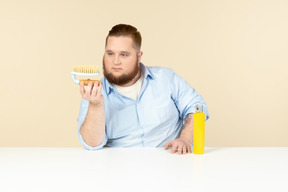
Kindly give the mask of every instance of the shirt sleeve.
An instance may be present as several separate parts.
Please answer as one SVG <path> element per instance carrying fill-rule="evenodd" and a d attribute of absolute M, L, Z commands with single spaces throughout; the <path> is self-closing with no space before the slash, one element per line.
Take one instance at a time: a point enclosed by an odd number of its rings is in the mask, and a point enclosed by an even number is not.
<path fill-rule="evenodd" d="M 195 105 L 199 104 L 203 106 L 203 111 L 205 114 L 205 120 L 208 120 L 210 115 L 209 116 L 207 105 L 201 95 L 196 92 L 194 88 L 193 88 L 180 76 L 173 72 L 170 83 L 171 88 L 172 92 L 172 98 L 174 101 L 180 113 L 180 116 L 183 120 L 190 113 L 195 113 Z"/>
<path fill-rule="evenodd" d="M 87 144 L 82 137 L 80 130 L 86 118 L 87 112 L 88 112 L 89 102 L 87 100 L 83 99 L 82 98 L 81 102 L 79 115 L 77 119 L 78 123 L 78 137 L 80 142 L 83 146 L 85 148 L 88 150 L 97 150 L 103 148 L 103 147 L 107 142 L 107 136 L 105 133 L 105 137 L 102 143 L 99 145 L 95 147 L 92 147 Z"/>

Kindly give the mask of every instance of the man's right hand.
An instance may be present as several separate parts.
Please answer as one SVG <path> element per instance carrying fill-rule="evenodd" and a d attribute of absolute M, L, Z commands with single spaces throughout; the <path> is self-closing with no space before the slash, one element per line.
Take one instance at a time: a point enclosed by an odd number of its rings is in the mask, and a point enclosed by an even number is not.
<path fill-rule="evenodd" d="M 84 82 L 80 82 L 80 91 L 82 96 L 85 100 L 89 101 L 89 105 L 87 113 L 85 120 L 82 125 L 80 131 L 82 137 L 86 143 L 88 145 L 91 147 L 95 147 L 100 145 L 103 141 L 105 137 L 105 115 L 104 96 L 101 94 L 102 86 L 100 82 L 100 86 L 98 81 L 94 82 L 96 83 L 89 82 L 87 87 L 84 88 Z"/>
<path fill-rule="evenodd" d="M 103 104 L 104 98 L 103 100 L 103 95 L 101 93 L 102 88 L 102 84 L 97 81 L 94 82 L 96 83 L 89 82 L 87 87 L 86 88 L 85 90 L 84 86 L 84 82 L 80 82 L 80 92 L 83 98 L 88 101 L 90 102 L 90 104 L 98 105 L 99 104 Z"/>

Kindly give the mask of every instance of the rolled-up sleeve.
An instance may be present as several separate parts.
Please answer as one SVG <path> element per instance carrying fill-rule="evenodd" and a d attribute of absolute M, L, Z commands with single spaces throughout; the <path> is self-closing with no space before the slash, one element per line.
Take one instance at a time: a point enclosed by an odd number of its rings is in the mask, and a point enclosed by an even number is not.
<path fill-rule="evenodd" d="M 193 88 L 180 76 L 173 72 L 170 83 L 171 88 L 172 92 L 172 97 L 180 113 L 180 117 L 184 120 L 188 113 L 195 113 L 195 107 L 198 103 L 199 104 L 203 106 L 203 111 L 205 114 L 205 120 L 208 120 L 210 115 L 209 116 L 207 105 L 201 95 L 196 92 L 194 88 Z"/>
<path fill-rule="evenodd" d="M 79 140 L 83 147 L 87 149 L 88 150 L 97 150 L 103 148 L 103 147 L 107 142 L 107 136 L 105 133 L 105 137 L 102 143 L 99 145 L 95 147 L 90 146 L 86 143 L 82 137 L 80 130 L 86 118 L 87 112 L 88 112 L 89 102 L 87 100 L 83 99 L 82 98 L 81 102 L 79 115 L 77 119 L 78 123 L 78 136 Z"/>

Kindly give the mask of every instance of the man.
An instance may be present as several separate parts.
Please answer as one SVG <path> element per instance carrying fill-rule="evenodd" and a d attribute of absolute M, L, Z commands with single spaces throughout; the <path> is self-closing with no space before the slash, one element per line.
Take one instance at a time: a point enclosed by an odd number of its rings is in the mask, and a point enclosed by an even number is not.
<path fill-rule="evenodd" d="M 147 67 L 140 62 L 143 54 L 141 50 L 141 35 L 136 28 L 130 25 L 120 24 L 115 26 L 110 30 L 106 40 L 105 51 L 103 59 L 103 66 L 104 78 L 102 79 L 103 85 L 96 82 L 93 85 L 91 81 L 85 90 L 84 83 L 80 84 L 80 91 L 83 98 L 80 107 L 80 113 L 78 119 L 79 124 L 78 135 L 81 143 L 87 150 L 95 150 L 100 149 L 105 145 L 109 147 L 165 147 L 165 149 L 171 148 L 171 153 L 186 154 L 192 152 L 193 136 L 193 118 L 194 108 L 196 104 L 202 105 L 207 120 L 209 116 L 206 104 L 200 95 L 182 78 L 175 73 L 171 69 L 160 67 Z"/>

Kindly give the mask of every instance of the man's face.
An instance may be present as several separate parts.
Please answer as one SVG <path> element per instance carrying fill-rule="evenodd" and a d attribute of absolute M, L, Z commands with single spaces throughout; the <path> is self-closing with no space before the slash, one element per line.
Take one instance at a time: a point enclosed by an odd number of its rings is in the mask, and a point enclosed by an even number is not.
<path fill-rule="evenodd" d="M 140 73 L 140 60 L 143 52 L 138 53 L 133 45 L 133 41 L 131 37 L 122 36 L 116 37 L 112 36 L 108 37 L 104 55 L 103 60 L 103 67 L 104 75 L 109 82 L 115 84 L 123 86 L 127 86 L 131 85 L 136 82 L 133 80 L 138 80 Z"/>

